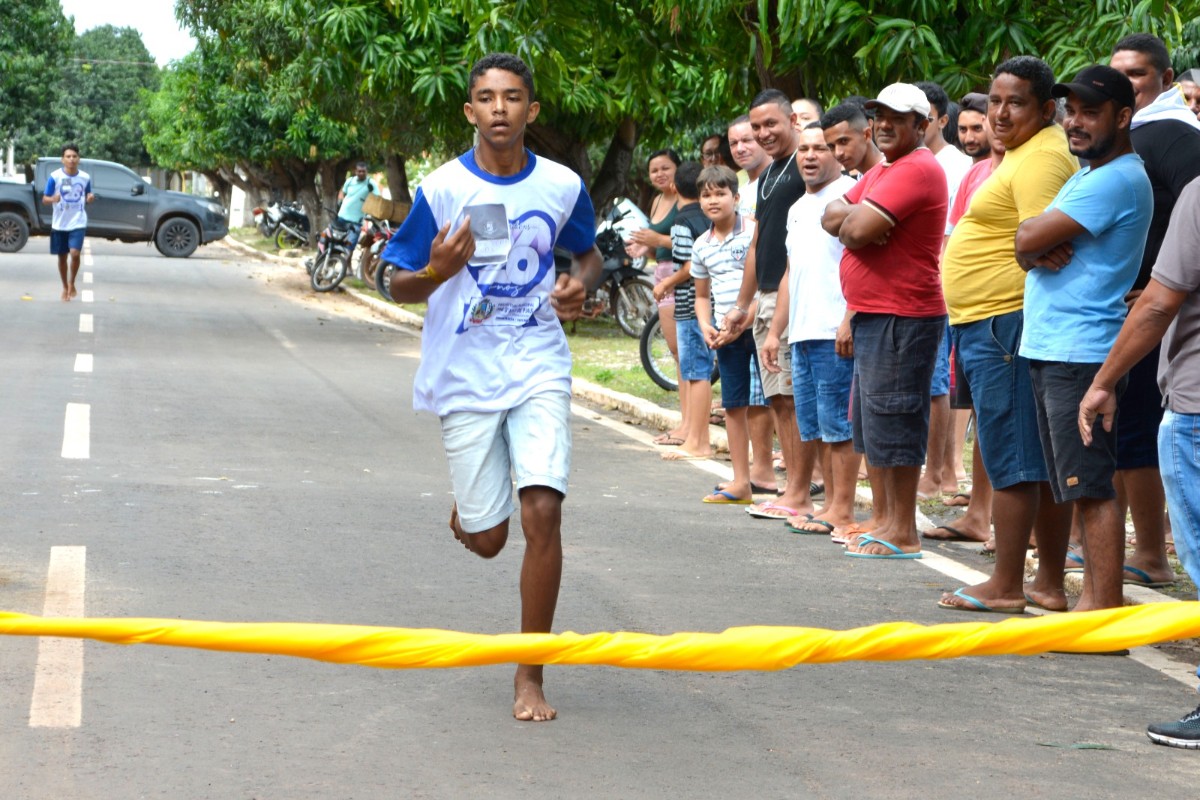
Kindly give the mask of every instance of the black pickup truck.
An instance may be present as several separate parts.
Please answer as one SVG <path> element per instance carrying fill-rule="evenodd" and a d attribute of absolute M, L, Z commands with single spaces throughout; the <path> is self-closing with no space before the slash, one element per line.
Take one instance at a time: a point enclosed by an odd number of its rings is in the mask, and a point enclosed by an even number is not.
<path fill-rule="evenodd" d="M 228 211 L 218 203 L 207 198 L 151 187 L 129 168 L 113 162 L 81 158 L 80 169 L 91 176 L 95 198 L 87 207 L 87 236 L 127 242 L 153 241 L 163 256 L 188 257 L 199 245 L 223 238 L 228 233 Z M 49 175 L 62 164 L 58 159 L 45 158 L 37 160 L 33 184 L 0 182 L 0 252 L 15 252 L 24 247 L 30 235 L 50 235 L 52 207 L 41 202 Z"/>

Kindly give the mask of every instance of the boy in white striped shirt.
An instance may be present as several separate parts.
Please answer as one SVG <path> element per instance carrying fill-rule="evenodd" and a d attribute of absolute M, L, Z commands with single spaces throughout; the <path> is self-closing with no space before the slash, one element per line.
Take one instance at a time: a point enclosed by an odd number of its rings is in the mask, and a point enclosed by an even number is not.
<path fill-rule="evenodd" d="M 750 384 L 751 366 L 757 371 L 756 350 L 752 332 L 748 327 L 737 337 L 731 339 L 724 318 L 736 305 L 742 282 L 744 264 L 754 233 L 754 221 L 737 213 L 738 183 L 736 174 L 725 165 L 702 169 L 697 181 L 701 208 L 711 223 L 709 230 L 693 241 L 691 273 L 696 289 L 695 308 L 701 331 L 707 344 L 716 351 L 721 377 L 722 404 L 726 412 L 726 430 L 734 474 L 733 482 L 715 488 L 703 501 L 707 503 L 749 505 L 752 499 L 749 466 L 748 408 L 750 403 Z M 744 315 L 754 316 L 752 309 L 740 309 Z"/>

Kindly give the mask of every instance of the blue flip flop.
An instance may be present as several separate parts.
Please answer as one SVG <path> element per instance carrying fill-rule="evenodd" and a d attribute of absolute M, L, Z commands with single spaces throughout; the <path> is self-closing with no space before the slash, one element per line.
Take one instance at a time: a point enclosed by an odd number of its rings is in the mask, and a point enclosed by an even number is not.
<path fill-rule="evenodd" d="M 1064 568 L 1064 573 L 1080 573 L 1084 571 L 1084 558 L 1074 549 L 1069 548 L 1066 555 L 1066 560 L 1069 565 Z"/>
<path fill-rule="evenodd" d="M 946 609 L 962 611 L 1019 614 L 1023 614 L 1026 606 L 1005 608 L 1001 607 L 992 607 L 965 592 L 963 588 L 959 588 L 951 594 L 965 601 L 970 605 L 966 607 L 938 600 L 938 607 Z"/>
<path fill-rule="evenodd" d="M 867 559 L 922 559 L 922 552 L 910 553 L 904 552 L 897 546 L 889 542 L 878 539 L 868 534 L 859 534 L 854 546 L 860 547 L 866 544 L 875 543 L 882 545 L 893 552 L 886 554 L 873 554 L 854 552 L 848 550 L 844 551 L 844 556 Z"/>
<path fill-rule="evenodd" d="M 725 490 L 717 489 L 711 494 L 702 499 L 702 503 L 715 504 L 748 505 L 753 501 L 749 499 L 738 498 L 732 493 Z"/>
<path fill-rule="evenodd" d="M 1174 585 L 1176 581 L 1156 581 L 1152 580 L 1148 573 L 1136 567 L 1125 565 L 1122 570 L 1130 574 L 1123 579 L 1124 584 L 1140 586 L 1150 588 L 1161 588 Z"/>

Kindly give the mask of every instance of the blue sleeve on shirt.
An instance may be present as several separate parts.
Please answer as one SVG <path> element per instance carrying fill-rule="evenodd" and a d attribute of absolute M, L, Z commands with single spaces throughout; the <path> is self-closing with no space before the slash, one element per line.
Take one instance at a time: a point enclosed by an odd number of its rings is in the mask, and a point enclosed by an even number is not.
<path fill-rule="evenodd" d="M 1058 199 L 1054 206 L 1086 229 L 1092 236 L 1099 236 L 1131 210 L 1126 203 L 1113 202 L 1113 198 L 1128 197 L 1131 190 L 1125 174 L 1115 163 L 1111 169 L 1107 166 L 1081 174 L 1071 183 L 1069 191 Z"/>
<path fill-rule="evenodd" d="M 56 183 L 52 174 L 47 182 L 44 192 L 44 196 L 49 197 L 54 195 L 56 190 Z"/>
<path fill-rule="evenodd" d="M 412 271 L 423 269 L 429 262 L 432 243 L 439 231 L 439 227 L 430 207 L 421 189 L 418 189 L 411 210 L 400 228 L 391 238 L 381 256 L 382 260 L 393 264 L 400 268 Z"/>
<path fill-rule="evenodd" d="M 581 179 L 579 193 L 575 206 L 558 239 L 557 245 L 577 255 L 588 251 L 593 247 L 595 239 L 595 217 L 594 208 L 589 195 Z"/>

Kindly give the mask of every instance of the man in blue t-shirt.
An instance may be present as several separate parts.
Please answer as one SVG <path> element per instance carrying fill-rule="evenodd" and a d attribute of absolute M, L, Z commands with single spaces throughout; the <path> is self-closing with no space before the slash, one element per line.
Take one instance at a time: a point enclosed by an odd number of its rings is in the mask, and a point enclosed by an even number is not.
<path fill-rule="evenodd" d="M 1116 432 L 1096 425 L 1090 445 L 1082 444 L 1077 423 L 1078 406 L 1115 341 L 1126 315 L 1125 296 L 1137 277 L 1153 209 L 1153 193 L 1140 157 L 1133 151 L 1129 130 L 1135 102 L 1131 80 L 1110 66 L 1098 65 L 1083 69 L 1071 83 L 1054 85 L 1052 95 L 1066 98 L 1065 128 L 1071 152 L 1088 164 L 1067 181 L 1044 213 L 1021 224 L 1014 238 L 1018 262 L 1027 271 L 1023 328 L 1019 355 L 1029 359 L 1042 447 L 1056 503 L 1073 502 L 1083 522 L 1084 587 L 1076 611 L 1118 607 L 1123 604 L 1124 519 L 1115 498 Z M 1040 547 L 1039 556 L 1052 564 L 1064 563 L 1069 532 L 1065 530 Z"/>
<path fill-rule="evenodd" d="M 86 205 L 94 200 L 90 176 L 79 169 L 80 156 L 78 147 L 74 144 L 66 144 L 62 150 L 62 167 L 52 172 L 45 187 L 42 203 L 53 206 L 52 227 L 50 239 L 50 252 L 57 256 L 59 272 L 63 288 L 61 298 L 65 303 L 76 296 L 75 281 L 80 265 L 80 255 L 87 227 Z"/>
<path fill-rule="evenodd" d="M 356 164 L 354 176 L 347 178 L 337 196 L 339 204 L 338 223 L 350 230 L 350 245 L 351 251 L 357 243 L 361 230 L 361 225 L 364 215 L 363 206 L 368 196 L 372 194 L 380 196 L 380 188 L 369 178 L 367 162 L 360 161 Z"/>
<path fill-rule="evenodd" d="M 588 287 L 598 283 L 602 264 L 595 246 L 595 212 L 579 175 L 525 149 L 525 129 L 538 115 L 531 71 L 517 56 L 493 53 L 478 60 L 469 73 L 466 117 L 479 133 L 476 147 L 438 168 L 421 182 L 409 214 L 380 257 L 396 267 L 389 289 L 396 302 L 427 302 L 421 360 L 414 384 L 414 408 L 438 414 L 455 496 L 449 527 L 466 548 L 483 558 L 494 558 L 506 544 L 516 483 L 526 544 L 520 582 L 522 633 L 551 631 L 562 571 L 561 515 L 569 471 L 571 358 L 561 321 L 579 318 Z M 543 667 L 526 664 L 516 668 L 513 714 L 518 720 L 545 721 L 556 717 L 542 690 Z M 575 255 L 572 273 L 556 276 L 553 253 L 556 244 Z"/>

